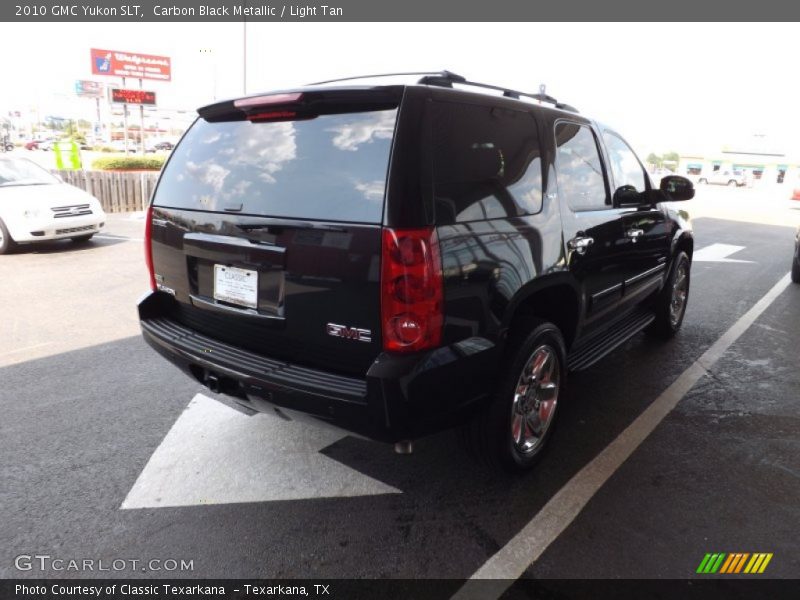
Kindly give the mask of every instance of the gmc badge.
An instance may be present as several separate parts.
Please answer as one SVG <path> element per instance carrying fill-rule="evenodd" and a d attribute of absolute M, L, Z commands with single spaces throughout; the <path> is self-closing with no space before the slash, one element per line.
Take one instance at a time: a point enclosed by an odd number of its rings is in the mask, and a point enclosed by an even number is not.
<path fill-rule="evenodd" d="M 332 323 L 328 323 L 326 326 L 327 333 L 332 336 L 352 340 L 364 342 L 371 342 L 371 330 L 355 328 Z"/>

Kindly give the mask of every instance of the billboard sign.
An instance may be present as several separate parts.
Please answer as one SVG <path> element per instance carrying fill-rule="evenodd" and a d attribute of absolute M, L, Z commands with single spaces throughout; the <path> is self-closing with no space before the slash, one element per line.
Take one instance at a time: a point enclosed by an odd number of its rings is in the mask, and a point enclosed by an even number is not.
<path fill-rule="evenodd" d="M 102 75 L 118 77 L 127 77 L 165 81 L 171 81 L 171 59 L 168 57 L 134 53 L 91 48 L 91 58 L 92 74 L 97 75 Z"/>
<path fill-rule="evenodd" d="M 155 106 L 156 102 L 156 96 L 155 92 L 149 91 L 131 89 L 111 88 L 111 102 L 115 103 L 119 103 L 143 105 Z"/>
<path fill-rule="evenodd" d="M 87 80 L 77 80 L 75 83 L 75 91 L 77 96 L 89 98 L 102 98 L 104 93 L 104 85 L 98 82 Z"/>

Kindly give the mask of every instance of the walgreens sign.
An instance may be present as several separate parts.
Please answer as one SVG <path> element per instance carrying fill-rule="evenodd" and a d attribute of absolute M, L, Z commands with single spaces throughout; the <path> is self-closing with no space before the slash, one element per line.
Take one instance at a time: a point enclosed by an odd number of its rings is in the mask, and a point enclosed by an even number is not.
<path fill-rule="evenodd" d="M 165 81 L 171 81 L 171 62 L 169 57 L 91 48 L 91 56 L 92 74 L 97 75 L 103 75 L 119 77 L 127 77 Z"/>

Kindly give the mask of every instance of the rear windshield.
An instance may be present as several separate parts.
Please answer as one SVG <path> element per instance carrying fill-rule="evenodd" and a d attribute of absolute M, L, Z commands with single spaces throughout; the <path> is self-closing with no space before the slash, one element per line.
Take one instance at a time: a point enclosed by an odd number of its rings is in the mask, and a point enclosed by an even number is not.
<path fill-rule="evenodd" d="M 374 223 L 381 223 L 388 165 L 397 109 L 356 113 L 321 115 L 309 120 L 255 123 L 244 121 L 210 123 L 199 118 L 176 148 L 160 180 L 154 200 L 156 206 L 213 211 L 233 211 L 237 213 L 289 218 Z"/>

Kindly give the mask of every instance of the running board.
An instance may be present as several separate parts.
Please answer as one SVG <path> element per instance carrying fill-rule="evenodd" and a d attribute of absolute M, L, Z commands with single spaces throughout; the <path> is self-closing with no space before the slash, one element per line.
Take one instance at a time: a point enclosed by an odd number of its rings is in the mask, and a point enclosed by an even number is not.
<path fill-rule="evenodd" d="M 579 343 L 579 345 L 570 352 L 567 358 L 567 366 L 570 371 L 579 371 L 589 367 L 607 355 L 641 331 L 654 320 L 655 316 L 651 311 L 644 309 L 637 309 L 617 322 L 608 329 L 593 335 L 586 340 Z"/>

